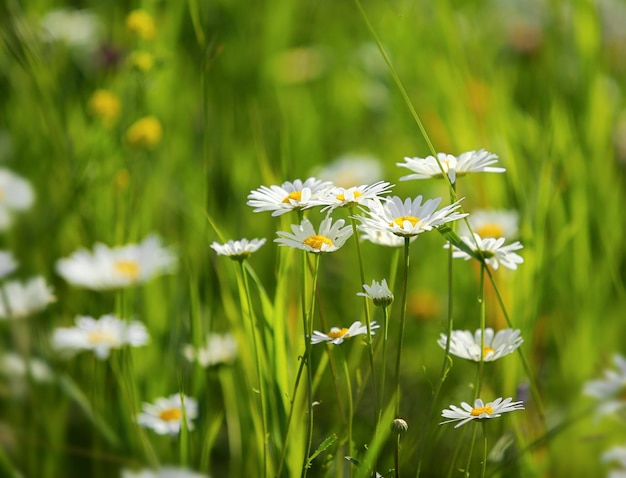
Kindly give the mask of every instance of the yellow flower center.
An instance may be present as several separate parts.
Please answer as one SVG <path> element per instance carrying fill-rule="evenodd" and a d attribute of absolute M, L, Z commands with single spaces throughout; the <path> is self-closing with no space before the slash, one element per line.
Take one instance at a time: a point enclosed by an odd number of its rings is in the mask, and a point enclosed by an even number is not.
<path fill-rule="evenodd" d="M 128 29 L 138 34 L 142 38 L 148 40 L 153 39 L 156 34 L 156 29 L 153 18 L 148 12 L 140 9 L 132 11 L 127 17 L 126 24 Z"/>
<path fill-rule="evenodd" d="M 321 235 L 314 235 L 310 236 L 303 241 L 303 244 L 307 245 L 314 249 L 321 250 L 324 244 L 332 247 L 333 245 L 332 240 L 325 236 Z"/>
<path fill-rule="evenodd" d="M 119 260 L 115 262 L 114 268 L 117 272 L 123 276 L 133 280 L 139 277 L 140 270 L 139 265 L 136 261 L 128 260 Z"/>
<path fill-rule="evenodd" d="M 342 201 L 346 201 L 344 193 L 341 193 L 336 196 L 337 200 Z M 356 199 L 362 196 L 362 193 L 358 191 L 355 191 L 353 195 L 353 198 Z"/>
<path fill-rule="evenodd" d="M 470 413 L 471 416 L 479 416 L 484 413 L 485 414 L 489 415 L 493 414 L 494 410 L 491 406 L 487 406 L 483 407 L 473 408 Z"/>
<path fill-rule="evenodd" d="M 504 232 L 503 228 L 500 224 L 494 223 L 486 223 L 476 228 L 476 232 L 481 238 L 499 238 L 504 236 Z"/>
<path fill-rule="evenodd" d="M 131 125 L 127 131 L 126 136 L 127 140 L 131 146 L 139 148 L 152 148 L 160 142 L 163 132 L 161 124 L 159 120 L 151 115 L 140 119 Z"/>
<path fill-rule="evenodd" d="M 92 96 L 89 101 L 89 108 L 92 113 L 102 119 L 105 125 L 109 126 L 113 124 L 119 115 L 121 108 L 121 103 L 118 97 L 113 93 L 107 90 L 97 90 Z"/>
<path fill-rule="evenodd" d="M 287 203 L 288 204 L 293 200 L 297 201 L 301 201 L 302 193 L 302 191 L 296 191 L 289 193 L 282 201 L 283 203 Z"/>
<path fill-rule="evenodd" d="M 116 341 L 116 336 L 109 331 L 105 331 L 97 330 L 98 331 L 93 331 L 88 334 L 88 342 L 91 344 L 107 344 L 105 343 L 114 344 Z"/>
<path fill-rule="evenodd" d="M 485 357 L 490 353 L 495 353 L 496 351 L 496 350 L 490 347 L 485 345 L 484 347 L 483 345 L 483 357 Z"/>
<path fill-rule="evenodd" d="M 394 227 L 394 224 L 402 228 L 404 227 L 404 223 L 405 221 L 409 221 L 413 227 L 414 226 L 421 220 L 417 217 L 413 216 L 402 216 L 395 219 L 390 224 L 390 226 Z"/>
<path fill-rule="evenodd" d="M 327 334 L 329 338 L 335 339 L 340 338 L 347 334 L 348 330 L 348 328 L 344 328 L 338 329 L 339 328 L 332 330 Z"/>
<path fill-rule="evenodd" d="M 181 419 L 182 415 L 181 410 L 178 408 L 173 408 L 165 410 L 164 410 L 159 413 L 159 418 L 164 421 L 177 421 Z"/>

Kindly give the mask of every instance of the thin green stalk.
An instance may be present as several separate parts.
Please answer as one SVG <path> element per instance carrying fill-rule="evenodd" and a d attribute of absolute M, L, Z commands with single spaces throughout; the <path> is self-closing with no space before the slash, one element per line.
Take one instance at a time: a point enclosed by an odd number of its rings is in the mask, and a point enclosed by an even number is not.
<path fill-rule="evenodd" d="M 400 447 L 400 434 L 396 434 L 396 439 L 394 443 L 394 462 L 395 474 L 395 478 L 400 478 L 400 455 L 399 451 Z"/>
<path fill-rule="evenodd" d="M 480 347 L 480 359 L 478 365 L 477 382 L 476 380 L 474 400 L 479 398 L 481 392 L 483 375 L 484 373 L 484 346 L 486 322 L 485 288 L 485 283 L 484 279 L 486 266 L 484 262 L 481 265 L 479 291 L 480 317 L 481 340 Z"/>
<path fill-rule="evenodd" d="M 401 359 L 406 316 L 407 295 L 408 283 L 409 257 L 410 237 L 405 237 L 404 250 L 404 259 L 403 276 L 402 291 L 401 308 L 400 325 L 398 343 L 395 372 L 396 410 L 396 417 L 400 417 L 400 375 Z"/>
<path fill-rule="evenodd" d="M 487 440 L 486 425 L 486 421 L 483 420 L 482 424 L 483 440 L 483 457 L 481 471 L 481 478 L 485 478 L 486 476 L 487 454 Z"/>
<path fill-rule="evenodd" d="M 468 477 L 470 476 L 470 468 L 476 441 L 477 429 L 478 424 L 474 423 L 474 424 L 470 446 L 467 462 L 465 469 L 465 476 Z"/>
<path fill-rule="evenodd" d="M 386 381 L 386 362 L 387 352 L 388 330 L 388 315 L 387 306 L 382 306 L 383 314 L 383 329 L 382 352 L 382 371 L 381 390 L 381 394 L 382 402 L 384 402 L 385 391 Z M 377 428 L 379 430 L 382 418 L 382 405 L 378 411 L 377 424 L 378 422 Z"/>
<path fill-rule="evenodd" d="M 344 374 L 345 378 L 347 391 L 348 401 L 348 412 L 347 414 L 348 418 L 347 431 L 348 429 L 347 442 L 348 456 L 353 456 L 352 447 L 353 417 L 354 413 L 353 408 L 353 399 L 352 394 L 351 379 L 348 366 L 348 362 L 344 350 L 341 350 Z M 350 476 L 352 476 L 352 467 L 350 467 Z"/>
<path fill-rule="evenodd" d="M 267 476 L 268 470 L 268 452 L 267 409 L 264 379 L 261 372 L 261 357 L 257 335 L 258 331 L 253 310 L 249 286 L 248 278 L 243 265 L 243 261 L 239 260 L 240 271 L 242 278 L 249 316 L 252 329 L 253 346 L 254 350 L 256 366 L 256 371 L 259 387 L 259 391 L 261 406 L 263 461 L 263 476 Z"/>

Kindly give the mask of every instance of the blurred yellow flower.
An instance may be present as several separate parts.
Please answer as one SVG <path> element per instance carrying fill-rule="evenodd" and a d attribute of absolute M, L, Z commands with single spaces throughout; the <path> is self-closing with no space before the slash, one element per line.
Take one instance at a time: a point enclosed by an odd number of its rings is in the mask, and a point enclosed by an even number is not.
<path fill-rule="evenodd" d="M 161 124 L 157 118 L 153 116 L 148 116 L 138 120 L 129 127 L 126 136 L 128 142 L 131 146 L 139 148 L 152 148 L 160 142 L 162 135 L 162 128 Z"/>
<path fill-rule="evenodd" d="M 130 59 L 132 66 L 143 72 L 151 70 L 154 65 L 154 58 L 151 53 L 140 51 L 135 51 L 131 53 Z"/>
<path fill-rule="evenodd" d="M 88 105 L 91 113 L 101 119 L 106 126 L 109 126 L 113 124 L 117 118 L 121 109 L 121 103 L 117 95 L 107 90 L 101 89 L 95 91 L 91 97 Z"/>
<path fill-rule="evenodd" d="M 138 9 L 131 12 L 126 19 L 126 25 L 128 29 L 136 34 L 143 39 L 150 40 L 154 38 L 156 34 L 156 29 L 153 18 L 147 11 L 140 9 Z"/>

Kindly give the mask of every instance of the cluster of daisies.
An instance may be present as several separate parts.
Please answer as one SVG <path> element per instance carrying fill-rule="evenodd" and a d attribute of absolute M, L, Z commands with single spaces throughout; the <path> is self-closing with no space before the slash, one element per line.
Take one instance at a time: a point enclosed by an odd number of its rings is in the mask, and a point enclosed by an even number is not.
<path fill-rule="evenodd" d="M 393 185 L 385 181 L 378 181 L 364 185 L 343 187 L 326 180 L 311 177 L 305 180 L 286 181 L 280 185 L 262 186 L 250 192 L 247 204 L 254 208 L 254 212 L 270 212 L 272 216 L 280 216 L 292 212 L 297 212 L 299 222 L 291 225 L 290 231 L 278 231 L 275 241 L 278 245 L 302 250 L 312 254 L 323 254 L 335 252 L 342 248 L 353 234 L 359 234 L 359 239 L 388 247 L 401 247 L 417 238 L 420 234 L 439 229 L 448 223 L 468 217 L 461 225 L 462 234 L 456 237 L 456 243 L 446 243 L 444 247 L 452 247 L 453 258 L 474 259 L 495 270 L 501 266 L 515 271 L 524 259 L 516 252 L 523 248 L 519 241 L 507 242 L 507 238 L 517 235 L 517 214 L 507 211 L 483 211 L 473 216 L 463 212 L 460 200 L 441 207 L 442 198 L 426 199 L 420 195 L 411 199 L 391 195 Z M 412 172 L 399 180 L 435 178 L 447 178 L 451 185 L 468 173 L 483 172 L 502 173 L 504 168 L 494 166 L 498 156 L 483 150 L 466 152 L 458 156 L 441 153 L 435 156 L 408 158 L 396 165 Z M 437 343 L 451 354 L 475 362 L 491 362 L 514 352 L 523 342 L 519 330 L 507 329 L 497 331 L 487 328 L 476 332 L 454 330 L 449 337 L 443 333 Z M 457 422 L 457 427 L 472 420 L 498 417 L 503 413 L 523 409 L 523 402 L 500 398 L 486 403 L 477 397 L 473 405 L 462 403 L 461 408 L 453 406 L 442 412 L 444 423 Z M 351 338 L 360 335 L 374 335 L 379 326 L 374 320 L 368 326 L 357 321 L 349 325 L 331 328 L 328 332 L 314 330 L 309 339 L 312 344 L 326 343 L 338 345 Z M 241 239 L 211 246 L 217 253 L 242 262 L 266 243 L 265 239 Z M 385 279 L 362 285 L 365 291 L 357 294 L 372 300 L 376 306 L 388 307 L 393 300 L 393 294 Z M 317 226 L 307 218 L 307 210 L 317 208 L 326 215 Z M 347 208 L 352 222 L 333 218 L 332 213 L 339 208 Z"/>

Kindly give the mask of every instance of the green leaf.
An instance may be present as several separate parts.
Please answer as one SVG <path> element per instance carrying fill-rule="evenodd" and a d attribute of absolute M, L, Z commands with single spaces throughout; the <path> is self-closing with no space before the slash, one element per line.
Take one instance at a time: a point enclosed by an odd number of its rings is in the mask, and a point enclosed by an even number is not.
<path fill-rule="evenodd" d="M 306 465 L 307 469 L 309 467 L 314 459 L 325 450 L 331 446 L 337 439 L 337 435 L 334 433 L 323 441 L 309 458 Z"/>

